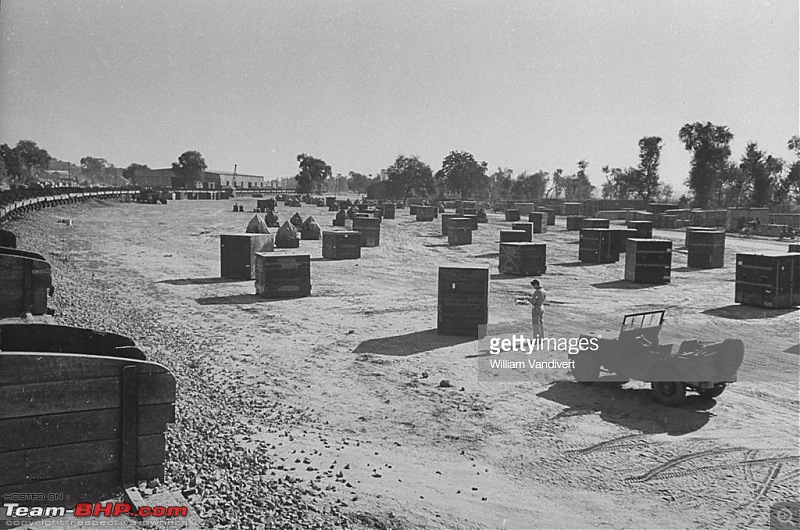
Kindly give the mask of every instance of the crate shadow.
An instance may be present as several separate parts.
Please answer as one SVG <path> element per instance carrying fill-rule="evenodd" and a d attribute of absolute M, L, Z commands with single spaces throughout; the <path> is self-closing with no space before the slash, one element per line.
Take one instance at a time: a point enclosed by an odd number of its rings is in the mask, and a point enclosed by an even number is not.
<path fill-rule="evenodd" d="M 516 275 L 501 273 L 494 273 L 490 275 L 490 280 L 510 280 L 514 279 L 533 278 L 533 275 L 527 276 L 529 275 Z"/>
<path fill-rule="evenodd" d="M 252 282 L 252 279 L 227 278 L 215 277 L 208 278 L 192 278 L 174 279 L 157 281 L 158 284 L 183 285 L 203 285 L 227 283 L 246 282 L 244 281 Z"/>
<path fill-rule="evenodd" d="M 499 258 L 499 252 L 494 252 L 496 253 L 490 253 L 472 256 L 472 258 L 479 258 L 477 259 L 484 258 Z"/>
<path fill-rule="evenodd" d="M 764 319 L 778 317 L 790 313 L 798 311 L 798 308 L 771 309 L 734 304 L 728 306 L 702 311 L 702 313 L 712 316 L 737 320 Z"/>
<path fill-rule="evenodd" d="M 560 380 L 552 383 L 549 388 L 536 395 L 567 407 L 554 418 L 578 415 L 593 415 L 599 412 L 599 418 L 605 421 L 647 434 L 667 434 L 671 436 L 682 436 L 698 430 L 705 426 L 713 415 L 709 410 L 716 405 L 716 400 L 695 395 L 689 395 L 680 407 L 667 407 L 655 402 L 649 389 L 624 389 L 621 383 L 612 381 L 600 381 L 589 386 L 568 380 Z"/>
<path fill-rule="evenodd" d="M 407 356 L 453 346 L 478 340 L 472 337 L 459 336 L 439 335 L 436 328 L 423 331 L 415 332 L 402 335 L 367 340 L 360 343 L 352 352 L 394 356 Z"/>
<path fill-rule="evenodd" d="M 651 284 L 643 284 L 631 282 L 627 280 L 622 279 L 613 281 L 591 284 L 593 288 L 594 287 L 598 289 L 623 289 L 627 290 L 632 289 L 639 289 L 648 288 Z"/>
<path fill-rule="evenodd" d="M 790 347 L 782 352 L 787 353 L 796 355 L 800 355 L 800 343 Z"/>
<path fill-rule="evenodd" d="M 256 294 L 241 294 L 237 295 L 233 295 L 217 297 L 208 297 L 194 299 L 199 305 L 248 305 L 264 303 L 291 301 L 309 297 L 305 296 L 297 296 L 277 298 L 265 298 Z"/>

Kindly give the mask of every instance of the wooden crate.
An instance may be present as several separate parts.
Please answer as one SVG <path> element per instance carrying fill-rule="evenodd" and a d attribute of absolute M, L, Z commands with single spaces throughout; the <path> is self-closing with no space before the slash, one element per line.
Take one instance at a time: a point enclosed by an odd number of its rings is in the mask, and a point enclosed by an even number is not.
<path fill-rule="evenodd" d="M 448 230 L 448 245 L 466 245 L 472 243 L 472 229 L 468 227 L 455 227 L 451 226 Z"/>
<path fill-rule="evenodd" d="M 627 242 L 625 269 L 625 280 L 637 283 L 664 284 L 671 282 L 671 270 L 672 242 L 667 240 L 651 239 L 629 238 Z"/>
<path fill-rule="evenodd" d="M 546 273 L 546 244 L 542 243 L 518 242 L 511 242 L 509 243 L 500 243 L 499 262 L 499 269 L 500 273 L 505 274 L 523 276 L 537 276 Z"/>
<path fill-rule="evenodd" d="M 25 316 L 28 312 L 33 315 L 43 315 L 47 313 L 47 302 L 48 296 L 53 294 L 51 266 L 40 254 L 4 247 L 0 251 L 0 318 Z"/>
<path fill-rule="evenodd" d="M 800 253 L 800 243 L 796 243 L 794 244 L 789 244 L 788 248 L 788 252 L 793 253 Z"/>
<path fill-rule="evenodd" d="M 724 229 L 700 230 L 693 230 L 687 229 L 686 236 L 686 246 L 688 249 L 688 259 L 687 266 L 694 268 L 722 268 L 724 264 L 725 239 L 726 237 Z"/>
<path fill-rule="evenodd" d="M 605 228 L 609 228 L 610 224 L 609 219 L 601 218 L 584 218 L 581 222 L 581 229 Z"/>
<path fill-rule="evenodd" d="M 787 308 L 800 305 L 800 253 L 791 253 L 766 252 L 755 254 L 736 254 L 736 273 L 735 302 L 744 305 L 769 308 Z"/>
<path fill-rule="evenodd" d="M 556 217 L 556 209 L 540 207 L 536 209 L 538 211 L 546 213 L 547 219 L 547 226 L 554 226 Z"/>
<path fill-rule="evenodd" d="M 311 291 L 310 274 L 310 255 L 303 254 L 256 253 L 256 276 L 255 280 L 256 294 L 266 298 L 285 298 L 309 296 Z"/>
<path fill-rule="evenodd" d="M 581 229 L 579 241 L 579 261 L 586 263 L 611 263 L 619 261 L 619 253 L 615 251 L 613 244 L 613 233 L 611 229 L 605 228 L 596 228 L 594 229 Z"/>
<path fill-rule="evenodd" d="M 462 217 L 454 217 L 449 220 L 448 228 L 452 228 L 463 229 L 465 228 L 470 230 L 477 229 L 477 224 L 476 220 L 468 217 L 460 216 Z"/>
<path fill-rule="evenodd" d="M 275 210 L 277 206 L 276 199 L 257 199 L 257 208 L 261 211 L 271 210 Z"/>
<path fill-rule="evenodd" d="M 0 325 L 0 351 L 29 351 L 59 353 L 79 353 L 89 355 L 101 355 L 142 360 L 146 360 L 144 353 L 137 348 L 133 340 L 122 335 L 85 328 L 37 323 L 10 323 Z"/>
<path fill-rule="evenodd" d="M 652 238 L 653 234 L 653 222 L 644 220 L 632 220 L 627 222 L 627 227 L 631 229 L 637 230 L 638 234 L 636 237 L 644 239 L 648 239 Z"/>
<path fill-rule="evenodd" d="M 533 223 L 529 222 L 516 222 L 512 224 L 512 230 L 522 230 L 526 233 L 526 237 L 525 241 L 532 242 L 533 238 L 532 239 L 533 229 Z"/>
<path fill-rule="evenodd" d="M 477 230 L 478 228 L 479 219 L 477 214 L 472 214 L 466 213 L 462 215 L 462 217 L 469 220 L 469 225 L 472 230 Z M 465 211 L 469 211 L 469 209 L 465 209 Z"/>
<path fill-rule="evenodd" d="M 529 242 L 527 233 L 523 230 L 500 230 L 500 242 Z"/>
<path fill-rule="evenodd" d="M 442 235 L 448 235 L 448 230 L 450 226 L 449 223 L 450 219 L 459 217 L 459 214 L 455 213 L 442 213 L 440 215 L 441 221 Z"/>
<path fill-rule="evenodd" d="M 580 215 L 581 203 L 577 202 L 566 202 L 562 204 L 563 211 L 563 216 L 571 216 Z"/>
<path fill-rule="evenodd" d="M 395 219 L 396 211 L 395 204 L 391 203 L 385 203 L 382 207 L 382 212 L 383 218 L 388 219 Z"/>
<path fill-rule="evenodd" d="M 523 203 L 517 202 L 513 207 L 519 211 L 520 216 L 526 216 L 534 210 L 534 203 Z"/>
<path fill-rule="evenodd" d="M 520 219 L 520 211 L 517 209 L 506 209 L 505 212 L 505 221 L 512 221 L 510 222 L 519 221 Z"/>
<path fill-rule="evenodd" d="M 354 218 L 352 229 L 361 233 L 361 247 L 377 247 L 380 243 L 380 232 L 381 220 L 374 218 Z"/>
<path fill-rule="evenodd" d="M 164 366 L 147 361 L 116 357 L 67 353 L 17 352 L 2 351 L 0 355 L 0 442 L 0 497 L 8 499 L 10 493 L 22 505 L 42 505 L 42 499 L 34 494 L 58 493 L 58 497 L 48 497 L 46 505 L 73 508 L 77 502 L 97 502 L 119 495 L 127 487 L 155 479 L 164 482 L 165 436 L 166 424 L 175 421 L 176 384 L 174 378 Z"/>
<path fill-rule="evenodd" d="M 575 231 L 580 230 L 582 226 L 582 221 L 586 218 L 583 216 L 577 215 L 579 216 L 570 216 L 566 217 L 566 230 L 571 231 Z"/>
<path fill-rule="evenodd" d="M 425 222 L 433 221 L 438 215 L 438 211 L 437 207 L 433 206 L 416 206 L 416 221 L 420 221 Z"/>
<path fill-rule="evenodd" d="M 324 231 L 322 235 L 322 254 L 324 258 L 333 259 L 359 259 L 361 256 L 361 232 L 357 231 L 343 231 Z"/>
<path fill-rule="evenodd" d="M 612 251 L 618 254 L 627 252 L 627 239 L 637 237 L 638 231 L 633 229 L 613 227 L 608 229 L 611 231 L 611 241 Z"/>
<path fill-rule="evenodd" d="M 528 220 L 532 225 L 532 233 L 536 234 L 539 233 L 546 233 L 547 229 L 547 225 L 546 212 L 532 212 L 528 214 Z"/>
<path fill-rule="evenodd" d="M 17 248 L 17 239 L 15 233 L 11 231 L 0 229 L 0 247 L 13 248 Z"/>
<path fill-rule="evenodd" d="M 451 266 L 453 267 L 439 267 L 438 280 L 437 328 L 438 334 L 466 336 L 481 338 L 481 326 L 485 327 L 488 321 L 489 268 L 479 267 Z"/>
<path fill-rule="evenodd" d="M 255 279 L 255 252 L 267 252 L 275 248 L 270 234 L 251 233 L 249 234 L 220 234 L 220 274 L 222 278 L 241 279 Z"/>

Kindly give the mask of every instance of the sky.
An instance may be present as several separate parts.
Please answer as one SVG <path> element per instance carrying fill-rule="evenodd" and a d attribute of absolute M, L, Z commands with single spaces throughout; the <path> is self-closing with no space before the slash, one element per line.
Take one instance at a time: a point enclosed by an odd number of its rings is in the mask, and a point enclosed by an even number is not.
<path fill-rule="evenodd" d="M 335 174 L 352 171 L 376 175 L 400 154 L 417 155 L 436 172 L 450 150 L 468 151 L 492 171 L 501 166 L 520 171 L 576 172 L 579 159 L 588 160 L 590 180 L 599 187 L 604 179 L 601 168 L 636 166 L 642 136 L 663 138 L 661 180 L 682 192 L 692 158 L 677 138 L 683 124 L 701 121 L 727 126 L 733 134 L 732 157 L 739 160 L 749 140 L 770 154 L 791 160 L 786 144 L 799 130 L 799 4 L 797 0 L 317 0 L 71 0 L 0 0 L 0 144 L 32 139 L 56 158 L 77 163 L 84 156 L 102 157 L 120 168 L 136 162 L 155 168 L 168 167 L 186 150 L 201 151 L 210 169 L 264 175 L 268 180 L 297 174 L 297 154 L 305 153 L 327 161 Z"/>

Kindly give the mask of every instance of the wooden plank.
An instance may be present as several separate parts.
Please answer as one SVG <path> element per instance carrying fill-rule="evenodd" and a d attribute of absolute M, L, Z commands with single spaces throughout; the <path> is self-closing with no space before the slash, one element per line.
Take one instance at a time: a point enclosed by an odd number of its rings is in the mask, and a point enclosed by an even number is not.
<path fill-rule="evenodd" d="M 138 374 L 136 365 L 131 365 L 123 368 L 122 381 L 122 401 L 121 406 L 122 414 L 121 437 L 121 484 L 126 487 L 134 485 L 137 453 L 138 426 L 137 422 L 138 396 Z"/>
<path fill-rule="evenodd" d="M 120 435 L 119 429 L 122 419 L 121 408 L 109 409 L 57 414 L 0 420 L 0 452 L 4 452 L 97 440 L 118 439 Z M 140 435 L 164 433 L 167 423 L 175 423 L 175 405 L 168 403 L 163 404 L 140 406 L 137 412 L 138 416 L 137 421 Z"/>
<path fill-rule="evenodd" d="M 25 383 L 38 383 L 54 381 L 79 380 L 112 377 L 118 377 L 121 372 L 122 367 L 131 364 L 137 364 L 140 375 L 169 374 L 168 369 L 158 363 L 111 357 L 100 357 L 91 355 L 38 352 L 18 352 L 2 351 L 0 355 L 0 387 Z"/>
<path fill-rule="evenodd" d="M 115 408 L 120 406 L 121 396 L 121 378 L 106 378 L 11 385 L 0 386 L 0 419 L 13 418 L 49 414 Z M 140 374 L 138 394 L 140 404 L 174 403 L 175 399 L 175 379 L 170 373 L 143 376 Z"/>
<path fill-rule="evenodd" d="M 117 483 L 119 483 L 119 471 L 122 467 L 122 452 L 119 440 L 113 439 L 72 444 L 0 453 L 0 469 L 4 470 L 0 478 L 0 486 L 7 486 L 67 477 L 88 473 L 96 473 L 117 470 Z M 163 434 L 153 434 L 139 437 L 137 441 L 138 451 L 136 455 L 136 467 L 164 464 L 165 456 L 165 438 Z"/>

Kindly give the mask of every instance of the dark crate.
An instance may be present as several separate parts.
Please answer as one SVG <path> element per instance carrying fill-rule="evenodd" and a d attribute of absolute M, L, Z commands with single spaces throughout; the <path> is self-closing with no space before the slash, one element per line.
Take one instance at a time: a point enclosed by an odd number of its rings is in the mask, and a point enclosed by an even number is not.
<path fill-rule="evenodd" d="M 251 233 L 249 234 L 220 234 L 220 274 L 222 278 L 241 279 L 255 279 L 255 253 L 267 251 L 273 246 L 272 235 Z"/>
<path fill-rule="evenodd" d="M 522 230 L 500 230 L 500 242 L 528 242 L 528 236 L 526 232 Z"/>
<path fill-rule="evenodd" d="M 361 247 L 377 247 L 380 243 L 380 228 L 381 220 L 374 218 L 354 218 L 352 229 L 361 233 Z"/>
<path fill-rule="evenodd" d="M 800 244 L 789 244 L 788 248 L 788 252 L 793 253 L 800 253 Z"/>
<path fill-rule="evenodd" d="M 609 228 L 610 224 L 609 219 L 601 218 L 583 218 L 581 222 L 581 229 L 605 228 Z"/>
<path fill-rule="evenodd" d="M 625 269 L 625 279 L 632 282 L 639 283 L 664 284 L 671 281 L 672 242 L 667 240 L 630 238 L 627 241 Z"/>
<path fill-rule="evenodd" d="M 579 215 L 580 211 L 581 203 L 577 202 L 564 202 L 563 205 L 563 215 L 568 216 L 572 216 Z"/>
<path fill-rule="evenodd" d="M 459 215 L 455 213 L 442 213 L 440 215 L 441 219 L 442 235 L 448 235 L 448 230 L 450 226 L 449 222 L 450 219 L 459 217 Z"/>
<path fill-rule="evenodd" d="M 485 327 L 488 321 L 489 268 L 467 267 L 439 267 L 438 284 L 437 328 L 439 334 L 466 336 L 481 338 L 481 326 Z"/>
<path fill-rule="evenodd" d="M 546 213 L 547 219 L 547 226 L 554 226 L 556 217 L 556 210 L 551 208 L 538 208 L 537 211 Z"/>
<path fill-rule="evenodd" d="M 416 206 L 416 221 L 433 221 L 438 215 L 438 209 L 434 206 Z"/>
<path fill-rule="evenodd" d="M 533 233 L 546 233 L 547 229 L 547 216 L 546 212 L 532 212 L 528 214 L 528 218 L 529 222 L 533 224 Z"/>
<path fill-rule="evenodd" d="M 515 221 L 519 221 L 520 219 L 520 211 L 517 209 L 506 209 L 505 212 L 505 220 L 508 221 L 514 222 Z"/>
<path fill-rule="evenodd" d="M 473 230 L 477 230 L 478 228 L 479 219 L 477 215 L 478 214 L 473 214 L 465 213 L 462 217 L 469 220 L 470 222 L 470 228 Z"/>
<path fill-rule="evenodd" d="M 448 230 L 448 245 L 464 245 L 472 243 L 472 229 L 468 227 L 455 227 L 451 226 Z"/>
<path fill-rule="evenodd" d="M 532 242 L 533 238 L 532 239 L 533 229 L 533 223 L 529 222 L 517 222 L 512 224 L 512 230 L 521 230 L 525 231 L 527 236 L 526 241 L 528 242 Z"/>
<path fill-rule="evenodd" d="M 610 228 L 612 241 L 612 251 L 618 253 L 625 253 L 627 249 L 627 239 L 637 237 L 638 232 L 634 229 L 622 228 L 618 228 Z"/>
<path fill-rule="evenodd" d="M 394 204 L 384 204 L 382 208 L 383 218 L 388 219 L 395 219 L 396 209 Z"/>
<path fill-rule="evenodd" d="M 594 229 L 583 229 L 580 231 L 579 248 L 579 261 L 586 263 L 612 263 L 619 261 L 619 252 L 614 251 L 613 242 L 613 233 L 611 229 L 605 228 L 598 228 Z"/>
<path fill-rule="evenodd" d="M 292 254 L 264 253 L 258 252 L 256 256 L 256 276 L 255 280 L 256 294 L 266 298 L 285 298 L 309 296 L 311 291 L 310 274 L 310 254 Z"/>
<path fill-rule="evenodd" d="M 12 248 L 4 248 L 0 254 L 0 318 L 24 316 L 27 312 L 33 315 L 43 315 L 47 313 L 47 304 L 48 294 L 52 295 L 53 290 L 51 268 L 50 264 L 39 254 L 17 250 Z"/>
<path fill-rule="evenodd" d="M 275 199 L 258 199 L 257 202 L 257 207 L 258 211 L 275 210 L 277 205 Z"/>
<path fill-rule="evenodd" d="M 509 243 L 500 243 L 499 262 L 499 272 L 505 274 L 523 276 L 537 276 L 546 273 L 546 244 L 542 243 L 518 242 L 511 242 Z"/>
<path fill-rule="evenodd" d="M 575 231 L 580 230 L 582 226 L 582 221 L 586 218 L 583 216 L 567 216 L 566 219 L 566 229 L 569 231 Z"/>
<path fill-rule="evenodd" d="M 631 229 L 637 230 L 638 234 L 636 237 L 646 239 L 652 238 L 653 232 L 653 221 L 633 220 L 628 222 L 627 223 L 627 227 Z"/>
<path fill-rule="evenodd" d="M 357 231 L 323 231 L 322 254 L 324 258 L 333 259 L 359 259 L 361 256 L 361 233 Z"/>
<path fill-rule="evenodd" d="M 16 248 L 17 244 L 17 239 L 15 233 L 7 230 L 0 229 L 0 246 L 8 248 Z"/>
<path fill-rule="evenodd" d="M 455 217 L 450 219 L 448 224 L 448 228 L 468 229 L 472 230 L 477 228 L 477 224 L 475 220 L 465 217 Z"/>
<path fill-rule="evenodd" d="M 786 308 L 800 305 L 800 253 L 778 253 L 773 252 L 756 254 L 736 254 L 736 275 L 735 302 L 747 305 L 769 308 Z"/>
<path fill-rule="evenodd" d="M 692 268 L 721 268 L 724 266 L 725 234 L 725 230 L 705 230 L 699 231 L 687 229 L 686 238 L 686 245 L 688 249 L 688 256 L 687 265 Z"/>

